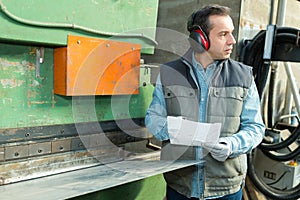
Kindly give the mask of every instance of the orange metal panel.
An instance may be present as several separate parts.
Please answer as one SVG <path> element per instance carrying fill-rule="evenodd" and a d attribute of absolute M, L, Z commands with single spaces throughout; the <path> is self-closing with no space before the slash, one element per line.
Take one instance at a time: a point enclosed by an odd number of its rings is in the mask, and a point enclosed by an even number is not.
<path fill-rule="evenodd" d="M 66 95 L 66 70 L 67 64 L 66 66 L 67 57 L 67 53 L 66 49 L 68 48 L 56 48 L 54 51 L 54 92 L 57 94 Z"/>
<path fill-rule="evenodd" d="M 68 36 L 68 46 L 55 49 L 54 52 L 54 92 L 57 94 L 69 96 L 78 95 L 106 95 L 129 94 L 138 94 L 139 82 L 139 77 L 140 55 L 141 45 L 117 41 L 83 37 L 81 36 Z"/>

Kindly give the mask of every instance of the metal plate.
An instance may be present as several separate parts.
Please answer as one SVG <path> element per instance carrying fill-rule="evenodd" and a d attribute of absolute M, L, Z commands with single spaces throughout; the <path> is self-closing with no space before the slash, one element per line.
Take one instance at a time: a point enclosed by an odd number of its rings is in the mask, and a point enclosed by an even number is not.
<path fill-rule="evenodd" d="M 60 140 L 52 141 L 52 153 L 59 152 L 61 152 L 70 151 L 71 147 L 71 139 L 64 139 Z"/>
<path fill-rule="evenodd" d="M 138 94 L 140 72 L 139 69 L 140 63 L 141 45 L 132 43 L 123 42 L 76 36 L 68 35 L 68 46 L 54 49 L 54 93 L 67 96 L 98 95 Z"/>
<path fill-rule="evenodd" d="M 47 154 L 51 153 L 51 142 L 41 142 L 43 143 L 39 143 L 31 144 L 29 146 L 29 156 L 33 156 Z"/>
<path fill-rule="evenodd" d="M 81 150 L 85 149 L 84 143 L 83 143 L 81 138 L 73 138 L 71 141 L 71 149 L 72 151 Z"/>
<path fill-rule="evenodd" d="M 0 161 L 3 161 L 4 159 L 4 147 L 0 147 Z"/>
<path fill-rule="evenodd" d="M 18 146 L 9 146 L 5 147 L 5 160 L 16 159 L 22 158 L 24 157 L 28 157 L 29 152 L 28 149 L 29 149 L 28 145 L 22 145 Z"/>
<path fill-rule="evenodd" d="M 199 163 L 195 161 L 149 161 L 133 160 L 129 161 L 127 160 L 88 168 L 75 171 L 37 179 L 6 185 L 0 187 L 1 199 L 3 199 L 41 200 L 39 199 L 47 200 L 68 199 L 109 188 L 123 184 L 143 179 L 151 176 L 193 165 Z"/>
<path fill-rule="evenodd" d="M 138 118 L 136 119 L 126 119 L 115 121 L 107 121 L 99 122 L 101 121 L 92 122 L 71 124 L 57 125 L 40 126 L 32 127 L 18 128 L 0 129 L 0 144 L 10 143 L 17 142 L 33 140 L 37 141 L 42 139 L 47 140 L 47 139 L 62 138 L 77 136 L 79 131 L 82 138 L 86 134 L 94 134 L 99 133 L 99 126 L 101 127 L 101 131 L 106 133 L 106 136 L 111 139 L 117 138 L 121 142 L 130 142 L 137 139 L 129 135 L 122 132 L 111 132 L 113 131 L 117 131 L 121 128 L 125 130 L 130 129 L 133 131 L 132 129 L 136 128 L 136 131 L 140 131 L 146 135 L 150 135 L 149 133 L 145 133 L 145 130 L 140 130 L 141 128 L 144 129 L 144 118 Z M 136 127 L 133 127 L 133 123 Z"/>

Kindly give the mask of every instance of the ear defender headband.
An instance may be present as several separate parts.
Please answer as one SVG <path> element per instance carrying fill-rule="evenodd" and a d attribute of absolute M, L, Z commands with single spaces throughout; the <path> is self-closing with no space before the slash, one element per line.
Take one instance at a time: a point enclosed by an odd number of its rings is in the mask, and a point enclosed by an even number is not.
<path fill-rule="evenodd" d="M 208 37 L 202 29 L 200 25 L 198 25 L 194 24 L 194 19 L 197 13 L 198 12 L 194 12 L 188 19 L 187 28 L 190 33 L 189 37 L 189 41 L 191 45 L 195 51 L 200 53 L 208 50 L 210 46 L 209 39 Z"/>

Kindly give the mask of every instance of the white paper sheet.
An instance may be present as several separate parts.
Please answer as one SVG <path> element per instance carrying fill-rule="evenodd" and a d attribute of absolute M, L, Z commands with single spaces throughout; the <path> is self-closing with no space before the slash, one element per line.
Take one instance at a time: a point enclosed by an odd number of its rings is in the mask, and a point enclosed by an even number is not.
<path fill-rule="evenodd" d="M 181 116 L 177 117 L 168 116 L 167 119 L 168 127 L 168 131 L 170 139 L 170 143 L 172 144 L 192 146 L 200 146 L 204 143 L 217 143 L 218 140 L 220 135 L 221 127 L 221 123 L 203 123 L 191 121 L 183 118 Z"/>

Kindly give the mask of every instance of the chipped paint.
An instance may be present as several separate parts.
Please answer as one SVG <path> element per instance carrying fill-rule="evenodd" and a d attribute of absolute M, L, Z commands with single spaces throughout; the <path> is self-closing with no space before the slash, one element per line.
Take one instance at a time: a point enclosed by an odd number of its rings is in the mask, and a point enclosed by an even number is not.
<path fill-rule="evenodd" d="M 20 62 L 16 62 L 7 60 L 2 58 L 0 58 L 0 71 L 13 71 L 13 73 L 17 73 L 23 75 L 28 71 L 32 71 L 35 70 L 35 65 L 31 62 L 29 62 L 24 60 Z"/>
<path fill-rule="evenodd" d="M 36 98 L 38 93 L 36 91 L 28 90 L 27 92 L 27 96 L 28 100 L 30 98 Z"/>
<path fill-rule="evenodd" d="M 6 105 L 4 104 L 10 104 L 14 101 L 13 100 L 12 98 L 7 98 L 3 97 L 5 98 L 1 98 L 2 102 L 2 104 Z"/>
<path fill-rule="evenodd" d="M 51 102 L 46 101 L 30 101 L 31 106 L 33 104 L 47 104 Z"/>
<path fill-rule="evenodd" d="M 40 85 L 40 84 L 37 80 L 33 80 L 31 86 L 36 87 Z"/>
<path fill-rule="evenodd" d="M 22 85 L 24 82 L 24 80 L 8 79 L 0 79 L 0 82 L 3 88 L 13 88 L 22 86 Z"/>
<path fill-rule="evenodd" d="M 63 97 L 59 95 L 55 95 L 53 89 L 53 72 L 54 48 L 45 48 L 45 59 L 40 69 L 40 73 L 43 78 L 36 78 L 35 73 L 35 63 L 36 59 L 35 54 L 30 54 L 33 47 L 13 45 L 11 44 L 1 44 L 0 53 L 0 109 L 1 113 L 5 113 L 5 117 L 0 118 L 0 128 L 6 128 L 4 129 L 47 125 L 60 124 L 67 124 L 74 123 L 73 100 L 71 97 Z M 124 108 L 123 96 L 118 96 L 115 100 L 114 112 L 117 112 L 117 117 L 113 114 L 111 106 L 111 96 L 95 97 L 95 105 L 92 110 L 89 100 L 88 102 L 84 97 L 78 106 L 82 107 L 80 116 L 76 116 L 76 122 L 81 122 L 109 120 L 117 118 L 123 119 L 128 117 L 139 118 L 144 116 L 147 101 L 140 99 L 151 94 L 152 94 L 152 87 L 146 95 L 143 87 L 140 95 L 133 95 L 130 99 L 137 99 L 137 101 L 131 101 L 135 104 Z M 91 112 L 95 112 L 97 116 L 90 115 Z M 150 73 L 142 76 L 150 76 Z M 132 116 L 127 116 L 129 112 Z"/>
<path fill-rule="evenodd" d="M 7 70 L 9 67 L 14 66 L 18 66 L 21 64 L 18 62 L 14 62 L 6 60 L 7 59 L 0 58 L 0 69 L 3 70 Z"/>

